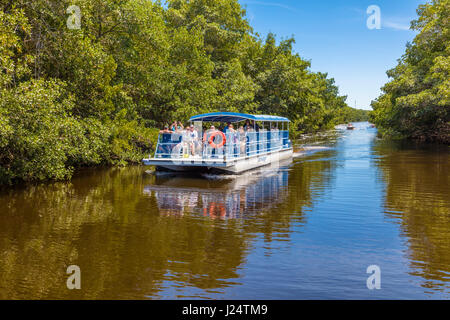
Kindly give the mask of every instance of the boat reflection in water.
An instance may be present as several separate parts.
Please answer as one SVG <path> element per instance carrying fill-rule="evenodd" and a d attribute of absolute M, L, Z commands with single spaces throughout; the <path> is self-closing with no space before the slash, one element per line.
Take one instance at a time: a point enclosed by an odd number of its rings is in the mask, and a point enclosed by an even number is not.
<path fill-rule="evenodd" d="M 156 197 L 160 214 L 171 215 L 182 215 L 187 212 L 196 213 L 213 218 L 240 218 L 260 213 L 286 200 L 289 174 L 288 170 L 284 167 L 275 170 L 272 168 L 249 172 L 241 175 L 230 176 L 214 175 L 204 175 L 199 179 L 192 176 L 160 176 L 156 178 L 155 184 L 144 187 L 144 193 Z"/>

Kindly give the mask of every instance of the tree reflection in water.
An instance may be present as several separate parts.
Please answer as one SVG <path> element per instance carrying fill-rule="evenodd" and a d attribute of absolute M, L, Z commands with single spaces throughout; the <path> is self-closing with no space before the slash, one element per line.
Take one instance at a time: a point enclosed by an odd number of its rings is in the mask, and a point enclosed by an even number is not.
<path fill-rule="evenodd" d="M 428 146 L 378 141 L 374 148 L 375 153 L 379 156 L 376 163 L 381 169 L 382 176 L 386 184 L 385 201 L 385 214 L 396 217 L 400 223 L 402 234 L 407 238 L 409 246 L 408 257 L 414 274 L 423 278 L 422 286 L 434 290 L 442 290 L 450 288 L 449 282 L 450 276 L 450 178 L 449 170 L 450 154 L 446 146 Z"/>
<path fill-rule="evenodd" d="M 329 161 L 319 161 L 293 168 L 285 167 L 266 175 L 249 174 L 245 179 L 224 180 L 204 179 L 162 179 L 145 174 L 140 167 L 102 170 L 88 170 L 74 178 L 70 183 L 54 183 L 17 188 L 0 193 L 0 299 L 111 299 L 128 298 L 135 299 L 188 296 L 211 297 L 222 292 L 228 287 L 240 284 L 240 273 L 255 238 L 261 236 L 269 243 L 277 239 L 288 239 L 294 223 L 305 224 L 302 207 L 313 202 L 311 188 L 332 167 Z M 66 286 L 66 267 L 72 263 L 81 267 L 81 290 L 68 290 Z"/>

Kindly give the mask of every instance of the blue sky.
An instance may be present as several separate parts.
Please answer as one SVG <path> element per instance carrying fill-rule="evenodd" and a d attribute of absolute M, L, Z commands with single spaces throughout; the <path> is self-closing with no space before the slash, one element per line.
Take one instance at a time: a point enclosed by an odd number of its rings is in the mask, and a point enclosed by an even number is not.
<path fill-rule="evenodd" d="M 254 30 L 264 38 L 269 31 L 276 34 L 278 40 L 294 36 L 296 40 L 294 50 L 307 60 L 311 60 L 311 70 L 326 72 L 335 79 L 342 95 L 348 95 L 347 103 L 354 108 L 356 100 L 357 108 L 370 109 L 370 102 L 381 94 L 380 88 L 388 81 L 386 71 L 397 64 L 397 60 L 404 52 L 406 43 L 413 40 L 416 32 L 409 30 L 410 21 L 417 17 L 416 8 L 426 0 L 369 0 L 238 0 L 247 11 L 247 18 Z M 369 5 L 377 5 L 381 11 L 381 29 L 368 30 L 366 22 L 369 16 L 366 12 Z"/>

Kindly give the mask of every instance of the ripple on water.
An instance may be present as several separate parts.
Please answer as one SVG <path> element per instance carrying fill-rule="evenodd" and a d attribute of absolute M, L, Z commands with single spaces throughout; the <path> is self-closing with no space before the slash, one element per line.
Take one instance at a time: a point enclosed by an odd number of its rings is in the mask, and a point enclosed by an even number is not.
<path fill-rule="evenodd" d="M 392 143 L 375 139 L 376 130 L 364 128 L 368 124 L 354 124 L 360 129 L 353 131 L 336 130 L 325 134 L 305 136 L 295 143 L 295 159 L 276 168 L 265 168 L 240 175 L 181 175 L 157 172 L 148 175 L 142 167 L 85 170 L 68 183 L 52 183 L 19 188 L 0 193 L 0 298 L 139 299 L 193 298 L 200 299 L 286 299 L 331 298 L 348 299 L 403 298 L 407 299 L 448 298 L 450 279 L 450 184 L 448 148 Z M 66 288 L 66 267 L 73 263 L 82 269 L 83 290 L 76 292 Z M 367 266 L 377 264 L 382 269 L 382 290 L 371 291 L 366 288 Z"/>

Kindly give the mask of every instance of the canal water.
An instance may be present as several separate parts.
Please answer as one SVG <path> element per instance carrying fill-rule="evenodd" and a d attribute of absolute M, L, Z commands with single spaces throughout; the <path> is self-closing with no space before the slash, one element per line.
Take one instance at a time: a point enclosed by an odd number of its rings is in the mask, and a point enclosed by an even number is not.
<path fill-rule="evenodd" d="M 296 142 L 296 158 L 290 161 L 237 176 L 179 176 L 149 173 L 143 167 L 85 170 L 68 182 L 16 187 L 0 192 L 0 299 L 177 299 L 181 298 L 226 299 L 450 299 L 450 155 L 448 147 L 384 141 L 376 138 L 376 131 L 366 123 L 358 123 L 354 131 L 338 130 L 319 135 L 307 136 Z M 68 265 L 78 265 L 81 271 L 81 290 L 69 290 L 66 285 Z M 367 268 L 373 265 L 380 267 L 381 288 L 369 290 Z"/>

